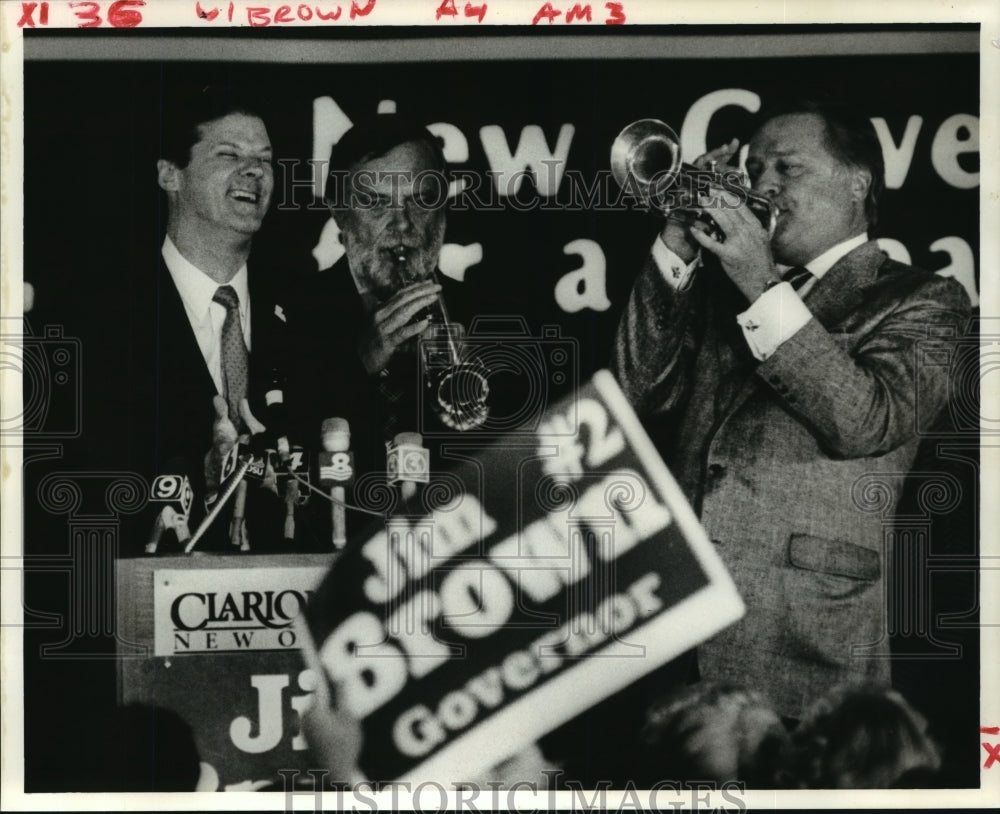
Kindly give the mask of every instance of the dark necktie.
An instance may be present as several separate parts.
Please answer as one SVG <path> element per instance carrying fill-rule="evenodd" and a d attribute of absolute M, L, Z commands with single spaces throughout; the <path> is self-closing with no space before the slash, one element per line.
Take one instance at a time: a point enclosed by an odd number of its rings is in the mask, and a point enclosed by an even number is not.
<path fill-rule="evenodd" d="M 239 310 L 239 298 L 233 287 L 227 285 L 218 287 L 213 299 L 227 310 L 221 333 L 221 362 L 224 393 L 228 406 L 230 418 L 238 432 L 243 428 L 239 410 L 240 403 L 247 393 L 248 367 L 248 353 L 244 340 Z"/>
<path fill-rule="evenodd" d="M 810 280 L 814 279 L 814 275 L 807 269 L 801 266 L 793 266 L 782 275 L 782 279 L 790 283 L 797 292 Z"/>

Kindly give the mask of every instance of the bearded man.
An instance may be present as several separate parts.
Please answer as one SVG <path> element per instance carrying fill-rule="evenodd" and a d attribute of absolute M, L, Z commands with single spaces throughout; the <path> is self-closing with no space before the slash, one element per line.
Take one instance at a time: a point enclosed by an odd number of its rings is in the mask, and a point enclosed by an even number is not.
<path fill-rule="evenodd" d="M 336 415 L 349 421 L 357 474 L 385 471 L 385 443 L 401 432 L 433 433 L 456 428 L 434 402 L 437 396 L 426 387 L 419 362 L 419 339 L 435 331 L 443 300 L 454 314 L 467 318 L 470 313 L 462 287 L 436 270 L 446 225 L 445 202 L 448 190 L 441 142 L 424 127 L 396 114 L 381 114 L 356 122 L 333 148 L 325 199 L 339 230 L 345 254 L 336 264 L 308 281 L 285 309 L 292 336 L 294 361 L 289 387 L 304 445 L 315 447 L 322 420 Z"/>

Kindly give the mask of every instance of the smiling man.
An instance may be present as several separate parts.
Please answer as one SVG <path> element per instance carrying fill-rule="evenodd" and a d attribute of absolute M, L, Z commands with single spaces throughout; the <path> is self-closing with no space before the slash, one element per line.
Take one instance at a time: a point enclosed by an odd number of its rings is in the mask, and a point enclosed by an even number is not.
<path fill-rule="evenodd" d="M 233 431 L 245 431 L 239 405 L 246 398 L 254 414 L 261 417 L 267 380 L 275 361 L 279 326 L 274 316 L 277 276 L 251 259 L 251 247 L 270 207 L 274 185 L 271 140 L 261 117 L 226 90 L 166 88 L 155 163 L 144 177 L 159 186 L 167 217 L 138 221 L 132 233 L 115 236 L 127 247 L 128 266 L 109 275 L 105 290 L 89 294 L 95 299 L 90 329 L 95 335 L 85 343 L 88 369 L 96 372 L 84 377 L 85 437 L 91 448 L 91 465 L 130 470 L 149 480 L 161 474 L 187 475 L 195 492 L 188 527 L 193 531 L 202 517 L 206 488 L 205 457 L 213 443 L 213 431 L 219 412 L 234 420 Z M 121 552 L 139 554 L 153 537 L 151 510 L 137 513 L 121 531 Z M 202 547 L 228 550 L 225 518 L 216 523 Z M 256 520 L 258 508 L 248 504 L 247 525 L 256 524 L 258 545 L 275 535 Z M 158 553 L 170 553 L 178 547 L 173 534 L 164 534 Z"/>
<path fill-rule="evenodd" d="M 112 128 L 96 113 L 82 119 L 84 144 L 108 143 L 121 162 L 113 171 L 102 170 L 105 188 L 79 215 L 95 239 L 77 244 L 78 273 L 72 322 L 80 338 L 80 438 L 69 439 L 57 465 L 67 476 L 97 484 L 86 511 L 108 512 L 110 535 L 87 535 L 82 554 L 102 578 L 90 581 L 71 600 L 85 611 L 70 608 L 63 584 L 36 589 L 41 602 L 74 620 L 73 613 L 110 614 L 125 607 L 127 596 L 114 590 L 114 557 L 142 555 L 165 503 L 148 504 L 150 482 L 163 473 L 188 476 L 193 490 L 188 527 L 193 531 L 204 515 L 204 457 L 211 447 L 216 397 L 237 401 L 246 396 L 258 415 L 274 346 L 275 275 L 251 257 L 251 245 L 268 211 L 273 191 L 272 146 L 263 120 L 248 107 L 210 89 L 167 75 L 157 91 L 156 141 L 145 142 L 123 128 Z M 41 644 L 26 645 L 26 717 L 38 734 L 29 745 L 43 790 L 108 791 L 121 787 L 121 777 L 110 776 L 107 768 L 135 766 L 147 791 L 178 789 L 149 756 L 153 744 L 110 738 L 117 704 L 115 646 L 132 652 L 114 618 L 88 615 L 89 644 L 106 658 L 39 658 Z M 283 508 L 274 494 L 260 487 L 247 499 L 246 516 L 252 548 L 264 549 L 271 540 L 282 545 Z M 66 551 L 66 516 L 49 511 L 39 499 L 26 500 L 26 537 L 37 552 L 52 556 Z M 219 518 L 196 550 L 230 550 L 225 516 Z M 177 535 L 166 532 L 159 541 L 158 556 L 178 553 Z M 129 488 L 110 489 L 101 503 L 100 492 L 117 478 Z M 129 205 L 110 208 L 101 204 L 114 198 Z M 171 723 L 158 715 L 159 727 Z"/>
<path fill-rule="evenodd" d="M 196 122 L 188 132 L 188 138 L 169 149 L 169 156 L 157 161 L 158 181 L 168 200 L 167 234 L 161 255 L 177 290 L 206 367 L 219 394 L 227 400 L 230 418 L 237 422 L 239 402 L 246 396 L 251 330 L 250 296 L 247 265 L 253 235 L 258 231 L 269 206 L 274 183 L 271 145 L 264 122 L 255 114 L 239 108 L 228 110 L 223 106 L 212 119 Z"/>
<path fill-rule="evenodd" d="M 689 229 L 670 217 L 636 283 L 619 328 L 613 359 L 614 370 L 729 568 L 749 609 L 744 619 L 698 649 L 702 678 L 738 680 L 769 695 L 784 717 L 798 717 L 806 705 L 840 681 L 889 681 L 888 636 L 883 625 L 889 552 L 884 531 L 918 447 L 920 422 L 931 422 L 944 410 L 949 393 L 947 366 L 923 364 L 917 343 L 960 334 L 970 313 L 969 299 L 958 282 L 892 261 L 869 236 L 885 177 L 881 149 L 870 121 L 853 113 L 811 103 L 784 108 L 765 117 L 750 141 L 747 168 L 754 190 L 768 197 L 777 209 L 776 227 L 771 237 L 748 207 L 721 190 L 700 200 L 726 237 L 719 241 L 698 224 Z M 735 141 L 699 159 L 700 167 L 736 155 Z M 882 499 L 871 503 L 873 485 Z"/>
<path fill-rule="evenodd" d="M 164 125 L 156 179 L 167 201 L 166 235 L 162 244 L 154 327 L 157 364 L 152 373 L 156 474 L 163 471 L 164 462 L 179 459 L 194 484 L 197 505 L 209 488 L 202 478 L 215 479 L 203 470 L 205 454 L 216 440 L 249 430 L 244 399 L 257 417 L 264 414 L 264 393 L 277 360 L 277 336 L 282 327 L 275 318 L 275 276 L 250 263 L 252 242 L 269 208 L 274 187 L 273 150 L 267 129 L 260 115 L 227 92 L 206 88 L 179 104 Z M 257 549 L 277 535 L 267 524 L 251 515 L 246 522 L 257 524 Z M 210 539 L 209 547 L 226 547 L 223 521 Z M 252 515 L 259 515 L 260 496 L 246 506 Z M 218 435 L 218 420 L 222 419 L 226 432 Z M 242 540 L 243 525 L 232 533 Z M 192 529 L 199 516 L 197 510 L 189 523 Z"/>

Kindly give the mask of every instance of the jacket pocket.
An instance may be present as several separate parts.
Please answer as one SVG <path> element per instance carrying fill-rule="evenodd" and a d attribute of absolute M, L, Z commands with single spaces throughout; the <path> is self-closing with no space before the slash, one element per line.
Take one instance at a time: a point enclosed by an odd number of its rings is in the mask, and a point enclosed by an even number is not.
<path fill-rule="evenodd" d="M 829 670 L 826 680 L 832 684 L 866 667 L 867 662 L 852 657 L 854 647 L 868 645 L 878 639 L 884 600 L 879 580 L 881 570 L 879 553 L 856 544 L 803 534 L 790 536 L 788 547 L 789 564 L 781 569 L 782 619 L 778 622 L 786 637 L 783 649 L 815 669 Z"/>
<path fill-rule="evenodd" d="M 799 568 L 827 574 L 861 580 L 872 581 L 878 580 L 881 574 L 880 556 L 877 552 L 849 542 L 835 540 L 804 534 L 794 534 L 789 538 L 788 553 L 790 563 Z"/>

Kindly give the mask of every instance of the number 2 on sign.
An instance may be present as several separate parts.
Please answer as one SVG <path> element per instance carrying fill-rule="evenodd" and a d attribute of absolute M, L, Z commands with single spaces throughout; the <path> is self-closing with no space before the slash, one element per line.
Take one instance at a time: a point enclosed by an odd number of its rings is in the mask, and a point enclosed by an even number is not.
<path fill-rule="evenodd" d="M 539 428 L 539 438 L 553 437 L 560 440 L 556 457 L 545 457 L 543 464 L 545 472 L 563 482 L 576 480 L 584 473 L 584 458 L 588 469 L 595 469 L 602 466 L 624 450 L 625 444 L 624 436 L 620 428 L 616 426 L 609 428 L 609 416 L 603 405 L 594 399 L 584 398 L 577 403 L 569 415 L 557 414 Z M 581 442 L 579 429 L 573 432 L 573 420 L 574 416 L 582 427 L 586 427 L 586 446 Z"/>
<path fill-rule="evenodd" d="M 624 436 L 620 428 L 616 426 L 608 430 L 609 417 L 606 410 L 600 403 L 592 399 L 582 399 L 577 406 L 577 416 L 579 421 L 587 427 L 589 435 L 589 444 L 587 458 L 587 463 L 590 468 L 596 468 L 601 466 L 623 451 L 625 444 Z"/>

